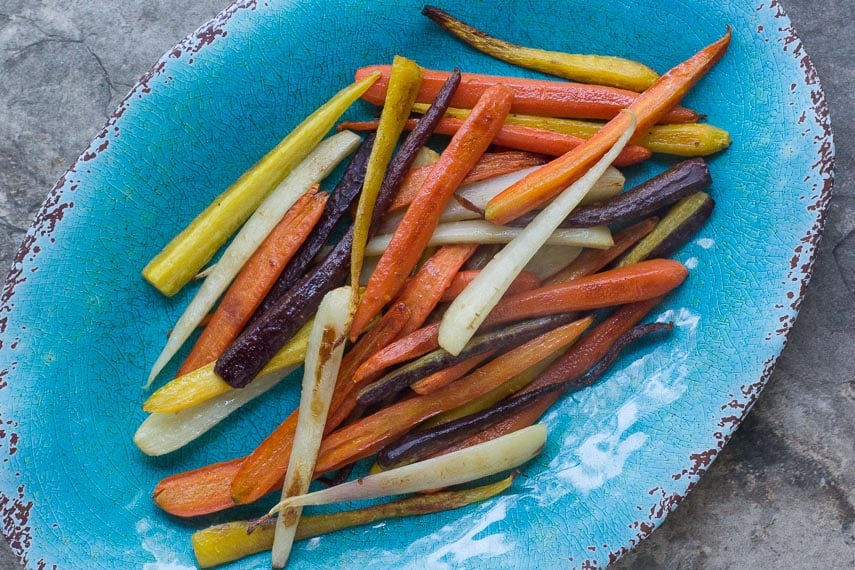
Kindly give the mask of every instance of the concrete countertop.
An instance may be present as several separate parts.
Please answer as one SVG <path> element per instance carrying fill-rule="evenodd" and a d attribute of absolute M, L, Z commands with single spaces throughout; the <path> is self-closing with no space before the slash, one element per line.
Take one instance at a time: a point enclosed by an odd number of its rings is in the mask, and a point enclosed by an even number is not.
<path fill-rule="evenodd" d="M 770 383 L 750 415 L 698 486 L 652 537 L 618 563 L 615 568 L 855 568 L 855 325 L 855 144 L 855 24 L 851 18 L 854 0 L 835 3 L 783 0 L 786 9 L 818 70 L 830 107 L 836 147 L 836 170 L 834 193 L 813 278 L 796 325 Z M 99 131 L 105 119 L 138 78 L 167 49 L 224 7 L 228 0 L 199 0 L 177 6 L 169 0 L 123 1 L 3 0 L 0 4 L 0 265 L 8 267 L 46 192 Z M 0 540 L 0 569 L 19 569 L 16 558 L 4 541 Z"/>

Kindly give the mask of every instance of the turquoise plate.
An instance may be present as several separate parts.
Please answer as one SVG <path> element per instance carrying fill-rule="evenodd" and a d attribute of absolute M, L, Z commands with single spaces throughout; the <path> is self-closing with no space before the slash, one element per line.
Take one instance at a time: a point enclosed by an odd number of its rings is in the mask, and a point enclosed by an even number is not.
<path fill-rule="evenodd" d="M 137 451 L 130 438 L 143 417 L 141 383 L 189 295 L 165 300 L 142 281 L 140 269 L 199 210 L 318 105 L 351 80 L 354 68 L 404 55 L 432 68 L 524 74 L 464 47 L 419 14 L 421 3 L 399 1 L 274 1 L 237 3 L 168 52 L 128 95 L 87 150 L 52 190 L 24 241 L 3 292 L 0 319 L 1 500 L 5 535 L 29 568 L 190 568 L 194 563 L 188 535 L 196 528 L 237 514 L 188 523 L 165 515 L 152 505 L 150 494 L 156 482 L 168 474 L 247 454 L 296 402 L 293 383 L 254 403 L 181 452 L 154 460 Z M 689 280 L 662 305 L 655 318 L 677 321 L 671 340 L 626 354 L 606 380 L 569 398 L 544 418 L 550 433 L 546 449 L 503 496 L 471 508 L 336 533 L 297 545 L 293 568 L 451 567 L 503 568 L 604 567 L 647 537 L 698 481 L 762 391 L 793 323 L 810 274 L 830 193 L 833 150 L 827 108 L 811 63 L 778 2 L 683 0 L 663 4 L 655 0 L 585 1 L 542 0 L 538 2 L 444 2 L 445 9 L 522 44 L 635 57 L 664 71 L 733 28 L 734 38 L 727 56 L 684 101 L 733 134 L 733 147 L 711 160 L 717 208 L 706 228 L 676 256 L 691 269 Z M 631 173 L 632 182 L 664 168 L 667 162 L 657 161 Z M 260 554 L 232 567 L 251 568 L 268 564 Z M 349 116 L 368 117 L 370 108 L 358 104 Z"/>

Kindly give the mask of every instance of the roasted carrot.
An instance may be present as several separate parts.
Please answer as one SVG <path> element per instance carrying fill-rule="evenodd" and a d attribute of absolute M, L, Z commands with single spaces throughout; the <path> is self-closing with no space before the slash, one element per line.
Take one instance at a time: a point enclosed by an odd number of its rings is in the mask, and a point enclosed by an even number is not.
<path fill-rule="evenodd" d="M 229 508 L 235 505 L 230 496 L 229 487 L 234 474 L 240 469 L 243 458 L 214 464 L 193 470 L 176 474 L 161 480 L 154 489 L 153 499 L 160 508 L 173 515 L 181 517 L 190 517 L 208 514 Z"/>
<path fill-rule="evenodd" d="M 524 126 L 505 124 L 499 130 L 493 139 L 493 143 L 500 146 L 552 156 L 560 156 L 583 144 L 586 140 L 575 136 L 552 131 Z M 627 145 L 615 161 L 614 165 L 620 167 L 630 166 L 644 161 L 652 156 L 652 152 L 644 147 L 633 145 Z M 438 134 L 449 135 L 454 135 L 464 122 L 460 119 L 450 118 L 443 118 L 437 126 L 434 132 Z M 365 130 L 376 130 L 379 121 L 371 121 L 359 122 L 342 122 L 341 128 L 356 131 Z M 410 131 L 417 125 L 418 119 L 409 119 L 404 127 Z"/>
<path fill-rule="evenodd" d="M 620 112 L 587 141 L 534 172 L 493 198 L 487 205 L 485 218 L 498 224 L 504 224 L 541 205 L 559 193 L 597 161 L 615 142 L 626 129 L 631 120 L 630 114 Z M 730 41 L 731 33 L 729 29 L 723 38 L 705 48 L 686 61 L 673 68 L 637 98 L 629 107 L 637 120 L 636 132 L 645 132 L 667 113 L 724 54 Z"/>
<path fill-rule="evenodd" d="M 500 324 L 524 318 L 561 312 L 590 310 L 642 301 L 661 296 L 681 284 L 688 275 L 688 270 L 679 262 L 666 259 L 656 259 L 638 263 L 627 267 L 606 271 L 571 281 L 537 289 L 510 297 L 497 304 L 485 321 L 484 326 Z"/>
<path fill-rule="evenodd" d="M 462 185 L 498 176 L 526 168 L 544 164 L 547 160 L 540 155 L 522 151 L 507 151 L 495 153 L 484 153 L 472 169 L 461 182 Z M 388 211 L 391 212 L 408 206 L 412 201 L 421 186 L 427 178 L 434 165 L 429 165 L 414 169 L 409 172 Z"/>
<path fill-rule="evenodd" d="M 324 210 L 329 194 L 314 189 L 301 197 L 290 209 L 257 250 L 248 260 L 229 288 L 176 375 L 181 376 L 216 360 L 242 330 L 288 263 L 311 232 Z"/>
<path fill-rule="evenodd" d="M 613 235 L 614 245 L 604 250 L 589 248 L 583 250 L 581 254 L 566 267 L 546 280 L 542 285 L 549 286 L 568 281 L 593 274 L 600 270 L 616 259 L 645 236 L 651 232 L 659 219 L 652 217 L 624 229 Z"/>
<path fill-rule="evenodd" d="M 459 271 L 450 284 L 445 290 L 440 301 L 445 302 L 451 301 L 479 274 L 479 270 Z M 512 295 L 535 289 L 541 285 L 540 279 L 533 273 L 526 271 L 522 271 L 513 282 L 506 293 L 506 295 Z"/>
<path fill-rule="evenodd" d="M 596 327 L 562 357 L 557 360 L 542 374 L 517 394 L 521 395 L 555 383 L 582 376 L 604 356 L 615 341 L 637 324 L 648 312 L 660 302 L 660 297 L 622 307 Z M 535 423 L 564 392 L 560 390 L 544 396 L 536 402 L 518 411 L 478 434 L 445 449 L 441 453 L 447 453 L 499 437 Z"/>
<path fill-rule="evenodd" d="M 355 372 L 352 380 L 354 384 L 362 384 L 376 380 L 382 375 L 384 370 L 390 367 L 419 357 L 438 348 L 438 335 L 439 323 L 434 323 L 421 328 L 398 340 L 379 351 L 366 360 Z"/>
<path fill-rule="evenodd" d="M 400 332 L 401 336 L 409 334 L 421 326 L 439 302 L 444 292 L 453 280 L 459 269 L 474 252 L 477 248 L 477 244 L 444 245 L 422 265 L 416 275 L 407 281 L 396 299 L 396 303 L 402 303 L 408 307 L 411 312 L 410 319 Z"/>
<path fill-rule="evenodd" d="M 518 373 L 563 347 L 574 342 L 592 322 L 592 318 L 588 317 L 557 328 L 534 339 L 498 357 L 469 375 L 429 395 L 416 397 L 397 403 L 332 433 L 325 439 L 319 454 L 316 473 L 323 473 L 335 470 L 377 452 L 385 445 L 410 429 L 418 423 L 443 411 L 455 408 L 494 389 Z"/>
<path fill-rule="evenodd" d="M 630 106 L 640 97 L 638 93 L 617 88 L 568 82 L 464 73 L 460 85 L 451 102 L 452 107 L 472 108 L 485 89 L 497 84 L 503 84 L 514 90 L 514 101 L 511 112 L 556 117 L 588 119 L 611 119 L 622 109 Z M 367 102 L 382 106 L 389 81 L 390 65 L 377 65 L 359 68 L 354 76 L 358 79 L 379 71 L 382 77 L 362 96 Z M 440 86 L 448 75 L 446 71 L 425 70 L 422 86 L 417 98 L 418 103 L 432 103 Z M 697 121 L 701 116 L 693 111 L 682 107 L 669 108 L 661 118 L 663 123 L 684 123 Z"/>
<path fill-rule="evenodd" d="M 492 141 L 496 132 L 501 126 L 512 102 L 513 94 L 507 87 L 496 85 L 486 90 L 468 118 L 442 154 L 408 210 L 372 275 L 364 295 L 360 301 L 351 327 L 351 338 L 355 339 L 388 302 L 392 300 L 417 262 L 429 240 L 443 209 L 453 193 Z"/>
<path fill-rule="evenodd" d="M 422 395 L 430 394 L 461 378 L 484 361 L 491 357 L 495 353 L 491 352 L 480 354 L 453 365 L 445 369 L 429 375 L 410 385 L 410 388 L 415 392 Z"/>

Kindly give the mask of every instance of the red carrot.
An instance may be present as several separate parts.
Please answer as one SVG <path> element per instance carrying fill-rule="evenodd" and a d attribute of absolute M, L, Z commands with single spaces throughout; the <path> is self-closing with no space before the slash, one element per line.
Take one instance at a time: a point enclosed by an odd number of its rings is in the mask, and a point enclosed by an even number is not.
<path fill-rule="evenodd" d="M 177 372 L 178 377 L 216 360 L 241 331 L 274 284 L 277 278 L 308 236 L 322 215 L 328 196 L 325 192 L 318 192 L 316 188 L 301 197 L 290 209 L 246 263 L 224 296 L 218 307 L 208 321 L 193 348 Z"/>
<path fill-rule="evenodd" d="M 484 322 L 484 326 L 490 326 L 526 318 L 563 312 L 582 311 L 637 302 L 661 296 L 681 284 L 688 275 L 688 270 L 679 262 L 666 259 L 656 259 L 642 262 L 618 269 L 614 269 L 574 280 L 522 293 L 505 299 L 496 306 Z"/>
<path fill-rule="evenodd" d="M 506 124 L 501 127 L 494 138 L 493 143 L 500 146 L 552 156 L 560 156 L 583 144 L 586 139 L 549 130 L 517 125 L 510 125 Z M 633 165 L 649 159 L 652 155 L 651 151 L 643 147 L 631 144 L 626 146 L 614 162 L 614 166 L 623 167 Z M 443 118 L 437 126 L 434 132 L 438 134 L 453 135 L 460 127 L 464 120 L 455 118 Z M 376 130 L 379 121 L 354 122 L 343 122 L 340 127 L 352 130 Z M 412 130 L 418 124 L 418 119 L 409 119 L 404 127 L 408 130 Z"/>
<path fill-rule="evenodd" d="M 486 218 L 498 224 L 504 224 L 541 205 L 557 195 L 591 166 L 614 144 L 633 119 L 629 113 L 619 113 L 585 142 L 514 184 L 489 201 L 486 210 Z M 722 57 L 730 41 L 731 33 L 729 28 L 727 34 L 720 40 L 708 46 L 661 77 L 629 106 L 637 121 L 636 132 L 645 133 L 661 118 L 667 114 L 691 88 Z"/>
<path fill-rule="evenodd" d="M 639 97 L 638 93 L 617 88 L 558 81 L 463 73 L 460 84 L 451 102 L 452 107 L 472 108 L 485 90 L 496 84 L 505 84 L 514 91 L 514 101 L 511 111 L 515 113 L 554 117 L 589 119 L 612 119 L 621 109 L 631 106 Z M 383 105 L 391 69 L 390 65 L 379 65 L 360 68 L 356 73 L 357 79 L 379 71 L 382 77 L 363 95 L 364 99 L 376 105 Z M 449 73 L 444 71 L 426 70 L 417 100 L 420 103 L 431 103 L 440 87 Z M 701 116 L 688 109 L 677 107 L 662 117 L 664 123 L 684 123 L 697 121 Z"/>
<path fill-rule="evenodd" d="M 442 211 L 453 193 L 492 141 L 495 134 L 502 125 L 510 107 L 513 95 L 507 87 L 497 85 L 486 90 L 474 109 L 434 166 L 414 201 L 410 206 L 370 279 L 364 295 L 360 301 L 351 328 L 351 338 L 355 339 L 388 302 L 396 295 L 421 255 L 437 224 Z"/>

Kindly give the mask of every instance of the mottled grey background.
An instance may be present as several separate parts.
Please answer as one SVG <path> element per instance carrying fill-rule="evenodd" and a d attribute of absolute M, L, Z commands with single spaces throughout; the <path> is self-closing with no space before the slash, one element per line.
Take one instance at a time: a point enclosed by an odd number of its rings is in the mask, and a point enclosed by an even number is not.
<path fill-rule="evenodd" d="M 831 110 L 837 153 L 834 193 L 813 281 L 802 306 L 802 312 L 768 387 L 743 426 L 693 492 L 652 537 L 615 566 L 619 568 L 855 568 L 855 302 L 855 183 L 853 176 L 855 61 L 855 1 L 819 2 L 808 0 L 783 0 L 787 10 L 819 72 Z M 0 0 L 0 266 L 8 267 L 38 207 L 52 185 L 83 150 L 133 83 L 162 53 L 228 4 L 227 0 L 197 0 L 179 3 L 167 0 L 127 1 Z M 5 543 L 0 541 L 0 569 L 20 568 Z"/>

